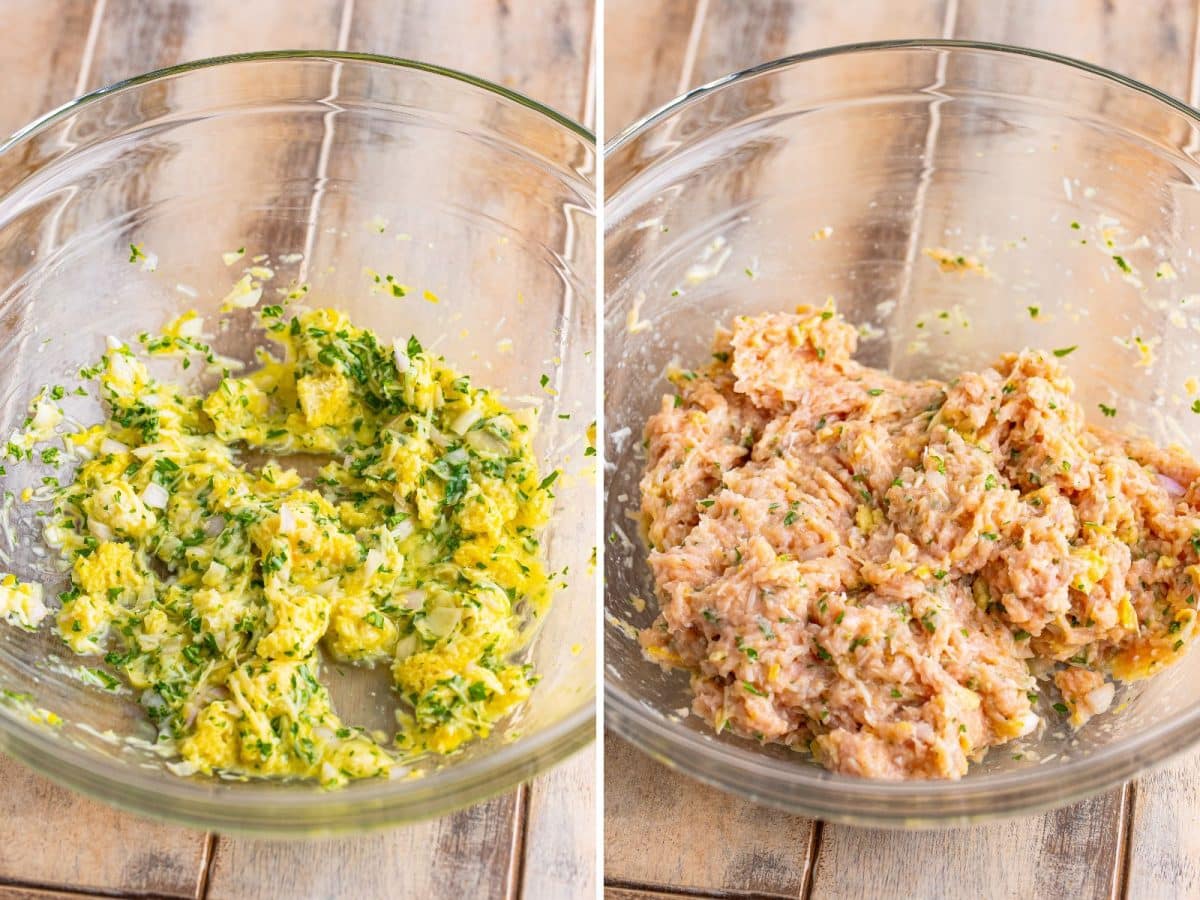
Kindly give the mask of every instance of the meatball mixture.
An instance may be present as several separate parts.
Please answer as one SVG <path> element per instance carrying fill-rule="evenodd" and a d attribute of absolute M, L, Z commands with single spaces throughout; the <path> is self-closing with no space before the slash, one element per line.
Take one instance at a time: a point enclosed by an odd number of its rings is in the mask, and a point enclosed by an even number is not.
<path fill-rule="evenodd" d="M 738 318 L 716 335 L 711 361 L 704 368 L 671 374 L 679 394 L 667 397 L 646 426 L 647 467 L 641 483 L 642 513 L 661 614 L 640 636 L 645 653 L 660 664 L 690 671 L 695 712 L 720 730 L 810 750 L 821 764 L 838 772 L 885 779 L 959 778 L 991 748 L 1035 730 L 1039 685 L 1031 672 L 1051 670 L 1062 701 L 1054 707 L 1077 726 L 1109 706 L 1115 680 L 1149 677 L 1181 656 L 1193 636 L 1200 550 L 1200 470 L 1189 456 L 1087 425 L 1061 361 L 1038 349 L 1005 354 L 989 368 L 950 381 L 903 381 L 852 360 L 858 334 L 831 306 L 821 310 Z"/>

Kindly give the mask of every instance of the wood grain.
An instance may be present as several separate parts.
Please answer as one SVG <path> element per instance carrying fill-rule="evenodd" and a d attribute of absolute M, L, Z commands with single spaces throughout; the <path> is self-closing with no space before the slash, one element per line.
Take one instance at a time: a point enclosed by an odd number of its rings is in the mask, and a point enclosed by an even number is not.
<path fill-rule="evenodd" d="M 171 0 L 150 4 L 137 0 L 108 0 L 98 36 L 88 87 L 93 88 L 162 67 L 201 58 L 257 50 L 286 49 L 332 49 L 336 43 L 345 0 L 306 0 L 303 4 L 286 0 L 257 0 L 250 6 L 242 0 Z"/>
<path fill-rule="evenodd" d="M 1125 812 L 1119 790 L 1046 815 L 963 829 L 903 833 L 825 825 L 813 877 L 811 897 L 827 900 L 907 895 L 926 898 L 957 897 L 1020 898 L 1061 896 L 1067 885 L 1076 900 L 1113 897 L 1119 882 L 1121 826 Z"/>
<path fill-rule="evenodd" d="M 657 888 L 665 885 L 685 891 L 714 891 L 736 896 L 797 897 L 806 880 L 814 828 L 812 821 L 764 808 L 697 783 L 653 761 L 617 737 L 608 734 L 604 742 L 605 764 L 605 878 L 614 886 Z"/>
<path fill-rule="evenodd" d="M 730 2 L 712 2 L 701 33 L 690 86 L 698 85 L 744 68 L 781 57 L 829 46 L 860 41 L 941 36 L 947 14 L 948 0 L 903 0 L 887 4 L 886 14 L 878 0 L 847 0 L 837 3 L 800 3 L 784 0 L 753 5 Z"/>
<path fill-rule="evenodd" d="M 165 0 L 151 5 L 135 0 L 107 0 L 96 34 L 93 62 L 89 68 L 87 87 L 95 88 L 166 66 L 204 58 L 258 50 L 299 49 L 328 49 L 336 47 L 343 34 L 343 23 L 353 6 L 352 0 L 257 0 L 251 6 L 239 0 Z M 219 137 L 197 134 L 191 137 L 190 149 L 199 156 L 206 144 L 208 156 L 229 161 L 222 175 L 227 196 L 259 197 L 278 171 L 316 174 L 322 129 L 319 120 L 281 117 L 252 131 L 227 131 Z M 129 179 L 123 203 L 134 209 L 160 197 L 185 196 L 198 188 L 195 165 L 176 164 L 169 151 L 150 152 L 138 179 Z M 208 246 L 237 247 L 263 232 L 262 216 L 233 207 L 207 224 Z M 180 262 L 196 256 L 195 238 L 176 228 L 140 235 L 165 262 Z M 303 242 L 304 228 L 282 220 L 268 235 L 275 249 L 295 250 Z M 169 89 L 164 84 L 149 90 L 146 103 Z M 271 205 L 287 206 L 298 201 L 278 196 Z M 261 75 L 247 71 L 243 75 L 247 80 Z M 244 184 L 247 190 L 239 192 L 233 184 Z M 186 86 L 172 89 L 186 95 Z M 262 134 L 264 128 L 275 130 L 269 135 Z"/>
<path fill-rule="evenodd" d="M 7 135 L 42 113 L 71 99 L 74 95 L 87 40 L 94 4 L 80 0 L 46 0 L 36 3 L 0 2 L 0 34 L 11 36 L 21 35 L 19 40 L 6 40 L 3 56 L 6 76 L 0 80 L 0 135 Z M 9 77 L 9 73 L 19 73 L 21 77 Z"/>
<path fill-rule="evenodd" d="M 606 4 L 605 27 L 605 140 L 610 139 L 643 115 L 671 99 L 690 84 L 680 84 L 681 77 L 687 77 L 684 67 L 693 25 L 699 6 L 698 0 L 655 0 L 649 3 L 638 0 L 610 0 Z"/>
<path fill-rule="evenodd" d="M 198 889 L 204 850 L 203 833 L 150 822 L 116 810 L 57 786 L 10 759 L 0 756 L 0 835 L 0 880 L 24 885 L 80 891 L 141 893 L 172 897 L 193 897 Z"/>
<path fill-rule="evenodd" d="M 884 5 L 878 0 L 844 0 L 838 3 L 809 3 L 778 0 L 748 4 L 725 0 L 712 0 L 702 3 L 673 0 L 611 0 L 606 5 L 606 71 L 605 75 L 606 135 L 611 137 L 636 119 L 685 90 L 758 63 L 827 46 L 859 41 L 942 36 L 947 7 L 946 0 L 902 0 Z"/>
<path fill-rule="evenodd" d="M 1197 817 L 1200 810 L 1200 753 L 1192 753 L 1170 765 L 1138 780 L 1133 794 L 1134 800 L 1128 841 L 1133 851 L 1128 854 L 1128 868 L 1125 874 L 1126 898 L 1200 897 L 1200 832 L 1197 828 Z"/>
<path fill-rule="evenodd" d="M 100 898 L 106 895 L 82 893 L 78 892 L 64 892 L 34 888 L 0 885 L 0 900 L 89 900 L 89 898 Z"/>
<path fill-rule="evenodd" d="M 591 51 L 592 3 L 575 0 L 548 0 L 536 3 L 480 0 L 446 3 L 439 0 L 421 0 L 400 4 L 383 0 L 356 0 L 350 35 L 350 48 L 425 61 L 473 73 L 525 94 L 580 122 L 588 117 L 584 110 L 588 61 Z"/>
<path fill-rule="evenodd" d="M 534 780 L 528 789 L 528 812 L 525 828 L 521 888 L 522 900 L 557 900 L 568 897 L 591 898 L 595 896 L 597 879 L 595 811 L 597 780 L 599 772 L 597 747 L 589 747 L 558 767 Z"/>
<path fill-rule="evenodd" d="M 289 897 L 319 898 L 368 897 L 441 897 L 506 898 L 511 896 L 510 865 L 517 836 L 517 793 L 511 793 L 451 816 L 378 834 L 305 843 L 218 838 L 206 896 L 211 900 Z"/>
<path fill-rule="evenodd" d="M 1055 52 L 1102 65 L 1182 98 L 1188 95 L 1197 7 L 1193 0 L 1153 0 L 1143 3 L 1114 3 L 1109 0 L 1056 0 L 1052 19 L 1065 27 L 1054 27 L 1047 20 L 1045 3 L 1027 0 L 999 4 L 980 0 L 959 0 L 955 37 L 1009 43 Z"/>
<path fill-rule="evenodd" d="M 683 894 L 645 889 L 607 887 L 604 892 L 605 900 L 674 900 L 681 897 L 703 897 L 706 895 L 693 893 Z"/>

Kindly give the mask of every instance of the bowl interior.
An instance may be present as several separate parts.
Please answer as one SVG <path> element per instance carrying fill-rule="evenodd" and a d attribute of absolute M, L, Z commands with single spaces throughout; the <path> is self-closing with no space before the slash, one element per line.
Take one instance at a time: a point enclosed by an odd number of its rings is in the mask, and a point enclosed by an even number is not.
<path fill-rule="evenodd" d="M 595 482 L 584 434 L 594 415 L 594 152 L 589 138 L 526 102 L 442 72 L 380 60 L 313 56 L 247 59 L 171 72 L 77 106 L 0 154 L 0 350 L 6 361 L 0 384 L 0 431 L 19 427 L 33 394 L 45 383 L 75 387 L 78 369 L 103 354 L 106 334 L 131 339 L 194 307 L 214 329 L 222 298 L 258 254 L 271 254 L 263 304 L 304 283 L 307 305 L 336 305 L 387 340 L 412 335 L 515 405 L 539 408 L 538 450 L 544 469 L 562 468 L 554 519 L 543 539 L 551 569 L 570 572 L 528 653 L 543 679 L 517 719 L 451 760 L 429 760 L 418 782 L 358 783 L 332 795 L 302 784 L 249 784 L 170 776 L 159 758 L 105 735 L 153 734 L 133 702 L 80 684 L 69 672 L 80 663 L 45 626 L 35 635 L 0 627 L 0 688 L 24 698 L 0 709 L 0 748 L 42 760 L 76 785 L 159 814 L 253 830 L 308 830 L 373 824 L 436 813 L 506 787 L 588 740 L 594 699 L 593 580 Z M 327 665 L 323 670 L 343 719 L 371 727 L 395 726 L 387 673 Z M 38 508 L 15 505 L 10 513 L 14 537 L 5 570 L 43 581 L 52 597 L 63 579 L 40 551 Z M 216 331 L 214 347 L 249 362 L 265 338 L 250 312 L 238 312 Z M 11 464 L 0 488 L 18 494 L 48 472 Z M 91 424 L 102 415 L 96 403 L 70 396 L 63 406 L 71 418 Z M 29 725 L 28 705 L 49 709 L 65 721 L 57 730 Z M 377 272 L 409 287 L 400 300 L 375 284 Z M 159 370 L 191 386 L 203 382 L 172 364 Z M 140 245 L 156 265 L 129 262 L 131 242 Z M 242 248 L 246 254 L 227 265 L 221 254 Z"/>
<path fill-rule="evenodd" d="M 1197 737 L 1200 659 L 1196 653 L 1155 679 L 1120 688 L 1114 711 L 1073 732 L 1043 699 L 1044 729 L 1032 739 L 994 749 L 961 783 L 879 784 L 833 776 L 792 751 L 713 734 L 688 708 L 687 678 L 644 661 L 631 633 L 654 619 L 653 589 L 637 524 L 642 426 L 670 388 L 662 375 L 669 364 L 698 365 L 707 358 L 714 327 L 732 316 L 823 304 L 829 296 L 860 330 L 859 360 L 906 377 L 942 377 L 987 365 L 1005 350 L 1078 347 L 1066 361 L 1089 421 L 1100 420 L 1099 403 L 1117 407 L 1116 428 L 1200 451 L 1194 402 L 1200 270 L 1192 256 L 1200 220 L 1195 118 L 1166 101 L 1102 73 L 1022 52 L 945 44 L 891 46 L 821 54 L 753 72 L 684 101 L 620 140 L 606 156 L 606 497 L 606 675 L 611 721 L 636 742 L 717 783 L 803 813 L 887 823 L 961 819 L 1046 806 L 1113 783 Z M 969 271 L 943 271 L 931 254 L 943 251 L 979 263 Z"/>

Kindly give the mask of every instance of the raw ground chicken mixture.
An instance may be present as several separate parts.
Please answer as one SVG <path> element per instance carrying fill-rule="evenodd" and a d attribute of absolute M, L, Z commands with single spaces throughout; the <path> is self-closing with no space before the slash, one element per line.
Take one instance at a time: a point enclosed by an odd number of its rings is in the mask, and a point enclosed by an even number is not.
<path fill-rule="evenodd" d="M 643 521 L 661 613 L 640 639 L 650 660 L 690 671 L 694 712 L 720 730 L 809 750 L 830 770 L 872 778 L 905 779 L 962 776 L 988 749 L 1035 731 L 1039 692 L 1058 693 L 1053 712 L 1077 727 L 1112 704 L 1113 681 L 1149 677 L 1182 656 L 1194 634 L 1200 567 L 1200 466 L 1185 454 L 1087 425 L 1057 351 L 1008 353 L 982 372 L 967 372 L 950 382 L 904 381 L 853 361 L 857 331 L 828 308 L 737 319 L 718 333 L 706 368 L 671 373 L 679 395 L 668 396 L 646 427 L 647 467 L 641 484 Z"/>

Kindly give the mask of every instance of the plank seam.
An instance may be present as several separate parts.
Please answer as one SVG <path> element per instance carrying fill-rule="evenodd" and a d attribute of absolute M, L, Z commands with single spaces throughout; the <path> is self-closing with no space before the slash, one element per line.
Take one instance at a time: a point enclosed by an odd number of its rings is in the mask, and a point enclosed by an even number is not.
<path fill-rule="evenodd" d="M 959 7 L 959 0 L 948 0 L 946 10 L 943 21 L 942 38 L 949 39 L 953 37 L 957 27 L 957 22 Z"/>
<path fill-rule="evenodd" d="M 51 894 L 55 893 L 79 898 L 100 897 L 122 898 L 120 900 L 142 900 L 142 898 L 166 898 L 166 900 L 189 900 L 188 894 L 176 893 L 166 894 L 156 891 L 125 891 L 99 887 L 79 887 L 41 882 L 5 878 L 0 880 L 0 887 L 15 888 L 31 891 Z"/>
<path fill-rule="evenodd" d="M 334 131 L 334 120 L 339 110 L 333 108 L 323 115 L 323 135 L 319 150 L 312 199 L 306 231 L 303 255 L 298 274 L 299 282 L 308 281 L 308 271 L 316 238 L 319 216 L 325 189 L 329 160 L 331 155 Z M 340 16 L 336 50 L 347 51 L 354 12 L 355 0 L 343 0 Z M 329 94 L 321 102 L 331 105 L 338 96 L 342 65 L 339 61 L 334 65 Z"/>
<path fill-rule="evenodd" d="M 1188 92 L 1187 103 L 1195 108 L 1200 101 L 1200 84 L 1197 79 L 1200 78 L 1200 69 L 1197 65 L 1197 56 L 1200 52 L 1200 1 L 1194 7 L 1193 12 L 1195 13 L 1192 34 L 1192 45 L 1188 65 Z"/>
<path fill-rule="evenodd" d="M 215 860 L 215 854 L 219 837 L 216 833 L 210 832 L 206 834 L 202 854 L 202 863 L 197 890 L 197 900 L 205 900 L 211 880 L 211 870 Z"/>
<path fill-rule="evenodd" d="M 681 95 L 691 88 L 700 41 L 703 31 L 708 9 L 708 0 L 698 0 L 690 29 L 677 85 L 676 96 Z"/>
<path fill-rule="evenodd" d="M 74 92 L 76 97 L 83 95 L 86 91 L 94 62 L 96 48 L 98 44 L 101 24 L 106 10 L 107 0 L 95 0 L 83 51 L 81 55 L 81 61 Z"/>
<path fill-rule="evenodd" d="M 1113 896 L 1122 900 L 1128 900 L 1129 896 L 1133 841 L 1133 818 L 1137 795 L 1135 782 L 1131 781 L 1123 788 L 1116 860 L 1117 869 L 1114 885 Z"/>
<path fill-rule="evenodd" d="M 822 848 L 823 838 L 824 822 L 820 820 L 814 820 L 806 855 L 806 861 L 800 894 L 801 900 L 810 900 L 814 889 L 816 865 Z"/>
<path fill-rule="evenodd" d="M 1197 65 L 1197 57 L 1200 52 L 1200 1 L 1193 6 L 1194 17 L 1193 22 L 1191 51 L 1188 58 L 1187 89 L 1187 96 L 1183 99 L 1194 108 L 1200 100 L 1200 69 Z M 1193 128 L 1193 133 L 1184 144 L 1183 149 L 1188 154 L 1196 153 L 1200 141 L 1197 134 Z"/>
<path fill-rule="evenodd" d="M 589 32 L 586 42 L 587 49 L 583 103 L 583 107 L 580 113 L 580 121 L 595 133 L 599 143 L 600 133 L 596 123 L 598 115 L 596 93 L 597 51 L 598 30 L 597 25 L 600 8 L 600 4 L 593 4 L 592 14 L 589 18 Z"/>
<path fill-rule="evenodd" d="M 516 819 L 509 865 L 510 876 L 508 880 L 509 889 L 507 893 L 509 900 L 520 900 L 524 891 L 525 873 L 525 861 L 527 850 L 527 835 L 531 802 L 531 787 L 529 783 L 522 783 L 518 788 L 514 815 Z"/>
<path fill-rule="evenodd" d="M 935 95 L 945 84 L 947 63 L 945 54 L 939 54 L 936 62 L 933 82 L 925 90 L 934 94 L 934 98 L 929 105 L 929 122 L 922 150 L 922 165 L 915 192 L 912 212 L 909 222 L 909 233 L 905 251 L 903 277 L 900 297 L 907 298 L 911 296 L 913 278 L 917 262 L 926 197 L 934 170 L 933 157 L 940 129 L 940 106 L 945 98 Z M 947 0 L 943 14 L 941 37 L 946 40 L 955 36 L 958 14 L 958 0 Z M 893 367 L 894 360 L 889 360 L 889 368 Z M 896 352 L 897 347 L 893 346 L 892 353 Z"/>
<path fill-rule="evenodd" d="M 763 900 L 792 900 L 792 895 L 772 892 L 766 893 L 751 891 L 694 888 L 666 885 L 649 882 L 644 882 L 617 879 L 604 881 L 605 888 L 653 893 L 667 897 L 696 898 L 700 900 L 727 900 L 727 898 L 763 898 Z"/>

